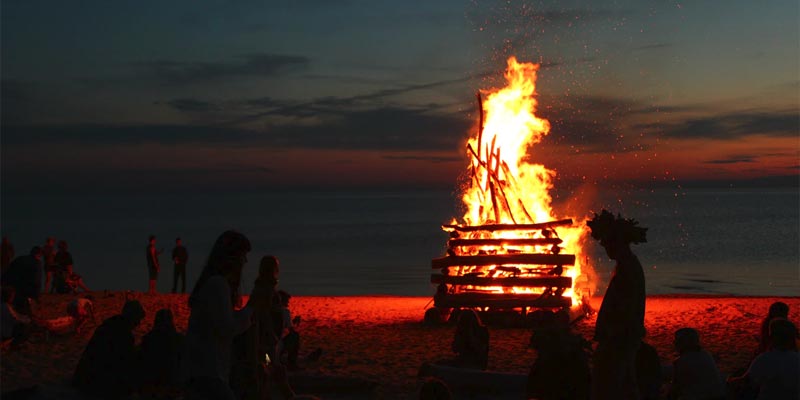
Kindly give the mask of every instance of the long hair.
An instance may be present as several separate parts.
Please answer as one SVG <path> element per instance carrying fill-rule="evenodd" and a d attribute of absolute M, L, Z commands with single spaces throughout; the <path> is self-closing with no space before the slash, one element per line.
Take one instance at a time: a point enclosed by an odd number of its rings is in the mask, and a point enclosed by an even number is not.
<path fill-rule="evenodd" d="M 197 294 L 209 278 L 219 275 L 227 278 L 230 288 L 232 304 L 237 305 L 239 298 L 239 289 L 243 264 L 240 257 L 251 250 L 251 245 L 249 240 L 242 234 L 233 230 L 229 230 L 222 233 L 217 239 L 210 253 L 207 261 L 193 289 L 189 298 L 189 306 L 192 307 L 195 301 Z"/>

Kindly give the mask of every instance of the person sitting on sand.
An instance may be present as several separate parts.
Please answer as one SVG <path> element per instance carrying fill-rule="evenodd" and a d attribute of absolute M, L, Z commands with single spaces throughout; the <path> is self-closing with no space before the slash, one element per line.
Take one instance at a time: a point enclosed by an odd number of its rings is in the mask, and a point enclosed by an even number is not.
<path fill-rule="evenodd" d="M 600 215 L 595 214 L 595 218 L 586 224 L 592 229 L 592 237 L 600 241 L 610 259 L 616 260 L 616 265 L 597 316 L 594 340 L 598 343 L 594 353 L 592 376 L 592 398 L 600 400 L 626 398 L 638 399 L 639 389 L 636 382 L 635 359 L 644 334 L 645 292 L 645 283 L 643 270 L 641 264 L 630 248 L 630 244 L 646 242 L 646 228 L 639 227 L 635 220 L 616 217 L 604 209 Z"/>
<path fill-rule="evenodd" d="M 457 326 L 452 345 L 452 350 L 456 353 L 455 366 L 482 369 L 486 369 L 488 365 L 489 343 L 489 333 L 488 329 L 482 322 L 476 311 L 471 309 L 467 309 L 462 311 L 458 317 Z"/>
<path fill-rule="evenodd" d="M 74 323 L 76 333 L 80 333 L 83 326 L 91 319 L 93 322 L 95 319 L 93 303 L 94 298 L 90 295 L 85 295 L 85 296 L 74 299 L 67 304 L 67 315 L 73 318 L 75 322 Z"/>
<path fill-rule="evenodd" d="M 2 332 L 2 341 L 13 339 L 16 343 L 27 337 L 29 333 L 31 324 L 31 318 L 25 315 L 20 314 L 14 309 L 13 304 L 16 292 L 14 288 L 10 286 L 3 286 L 1 290 L 2 302 L 0 316 L 0 329 Z"/>
<path fill-rule="evenodd" d="M 660 398 L 660 393 L 663 380 L 663 375 L 661 361 L 655 348 L 643 340 L 642 341 L 636 355 L 635 365 L 636 367 L 636 377 L 639 388 L 640 400 L 656 400 Z"/>
<path fill-rule="evenodd" d="M 690 328 L 681 328 L 675 332 L 674 344 L 679 356 L 673 363 L 673 376 L 669 394 L 669 399 L 725 399 L 725 386 L 712 355 L 701 347 L 698 330 Z"/>
<path fill-rule="evenodd" d="M 570 332 L 569 315 L 563 312 L 555 313 L 549 311 L 537 310 L 531 316 L 533 331 L 530 341 L 529 347 L 536 350 L 537 357 L 529 372 L 526 392 L 528 398 L 532 398 L 544 400 L 559 400 L 563 399 L 580 400 L 588 399 L 590 386 L 589 352 L 592 345 L 580 335 Z"/>
<path fill-rule="evenodd" d="M 179 375 L 181 348 L 183 344 L 183 336 L 176 331 L 171 310 L 165 308 L 157 311 L 151 331 L 144 335 L 142 339 L 139 361 L 140 393 L 165 398 L 175 398 L 179 392 L 180 386 L 180 380 Z"/>
<path fill-rule="evenodd" d="M 136 349 L 133 331 L 145 316 L 145 311 L 139 302 L 135 300 L 128 300 L 124 305 L 121 313 L 105 320 L 95 331 L 84 351 L 79 361 L 74 374 L 73 381 L 74 386 L 82 392 L 99 396 L 103 398 L 122 398 L 130 394 L 135 388 L 135 377 Z"/>
<path fill-rule="evenodd" d="M 13 305 L 16 311 L 24 315 L 31 316 L 31 308 L 29 299 L 37 301 L 41 292 L 42 270 L 41 259 L 42 261 L 42 251 L 40 247 L 36 246 L 31 249 L 29 255 L 15 258 L 11 263 L 2 277 L 2 285 L 14 287 L 15 293 Z"/>
<path fill-rule="evenodd" d="M 291 297 L 289 293 L 283 290 L 278 290 L 278 296 L 280 300 L 282 321 L 282 331 L 278 343 L 276 353 L 279 360 L 283 357 L 283 353 L 287 353 L 287 367 L 291 370 L 300 368 L 297 362 L 300 344 L 300 333 L 296 330 L 296 326 L 300 324 L 301 320 L 300 315 L 292 319 L 289 304 Z"/>
<path fill-rule="evenodd" d="M 251 249 L 250 241 L 241 233 L 234 231 L 226 231 L 218 237 L 189 298 L 189 305 L 191 309 L 185 341 L 184 353 L 181 358 L 182 376 L 187 384 L 185 399 L 233 399 L 237 398 L 229 385 L 233 338 L 247 330 L 251 323 L 252 314 L 263 308 L 265 295 L 257 285 L 253 290 L 247 305 L 239 310 L 234 309 L 240 301 L 239 289 L 243 268 L 247 261 L 247 254 Z"/>
<path fill-rule="evenodd" d="M 769 326 L 772 320 L 779 318 L 788 319 L 789 307 L 785 302 L 775 302 L 770 305 L 768 314 L 762 321 L 759 340 L 759 345 L 756 356 L 770 350 L 771 347 L 769 331 Z"/>
<path fill-rule="evenodd" d="M 744 376 L 730 378 L 728 382 L 733 391 L 740 395 L 750 389 L 757 393 L 757 399 L 796 399 L 800 391 L 800 354 L 797 349 L 796 342 L 798 332 L 796 326 L 785 318 L 775 318 L 770 322 L 769 329 L 770 349 L 754 359 Z"/>

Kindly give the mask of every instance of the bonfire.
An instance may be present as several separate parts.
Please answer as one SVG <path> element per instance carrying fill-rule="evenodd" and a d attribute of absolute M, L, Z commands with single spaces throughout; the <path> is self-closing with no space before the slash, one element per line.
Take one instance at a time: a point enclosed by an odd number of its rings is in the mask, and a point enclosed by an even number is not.
<path fill-rule="evenodd" d="M 578 308 L 589 296 L 586 259 L 582 245 L 588 234 L 585 223 L 569 216 L 560 215 L 552 209 L 550 192 L 556 172 L 528 159 L 529 149 L 551 131 L 549 121 L 536 116 L 536 75 L 540 65 L 532 63 L 520 63 L 511 56 L 505 75 L 508 85 L 499 89 L 478 92 L 479 120 L 477 131 L 467 142 L 466 150 L 469 161 L 467 182 L 462 189 L 462 199 L 466 212 L 460 217 L 441 227 L 450 235 L 446 256 L 432 260 L 432 267 L 442 272 L 431 275 L 431 282 L 439 285 L 433 303 L 438 309 L 471 308 L 482 310 L 513 310 L 527 312 L 535 308 L 563 309 Z"/>

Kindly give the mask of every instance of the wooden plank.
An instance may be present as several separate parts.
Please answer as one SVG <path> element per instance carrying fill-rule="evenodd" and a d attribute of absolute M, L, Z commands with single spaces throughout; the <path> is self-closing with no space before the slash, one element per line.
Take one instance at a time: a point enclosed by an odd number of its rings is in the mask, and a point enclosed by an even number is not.
<path fill-rule="evenodd" d="M 490 231 L 528 230 L 538 230 L 560 226 L 569 226 L 573 224 L 572 219 L 564 219 L 562 220 L 531 224 L 492 224 L 472 226 L 450 225 L 442 225 L 442 228 L 446 230 L 453 230 L 461 232 Z"/>
<path fill-rule="evenodd" d="M 437 269 L 454 266 L 476 266 L 499 265 L 515 264 L 516 265 L 574 265 L 576 256 L 567 254 L 504 254 L 502 255 L 453 256 L 449 256 L 433 259 L 431 263 L 433 269 Z"/>
<path fill-rule="evenodd" d="M 436 307 L 451 308 L 456 308 L 489 307 L 495 309 L 509 309 L 521 307 L 557 308 L 570 307 L 572 303 L 571 298 L 562 296 L 557 297 L 551 296 L 543 296 L 536 294 L 516 294 L 474 293 L 461 293 L 457 294 L 438 295 L 434 297 L 434 304 Z"/>
<path fill-rule="evenodd" d="M 562 240 L 558 238 L 542 238 L 532 239 L 499 238 L 495 239 L 452 239 L 448 241 L 448 247 L 467 246 L 523 246 L 546 245 L 558 244 L 562 243 Z"/>
<path fill-rule="evenodd" d="M 552 287 L 569 288 L 573 285 L 571 277 L 553 276 L 529 277 L 514 277 L 498 278 L 465 276 L 451 276 L 439 274 L 431 274 L 431 283 L 437 284 L 442 283 L 458 285 L 489 286 L 516 287 Z"/>

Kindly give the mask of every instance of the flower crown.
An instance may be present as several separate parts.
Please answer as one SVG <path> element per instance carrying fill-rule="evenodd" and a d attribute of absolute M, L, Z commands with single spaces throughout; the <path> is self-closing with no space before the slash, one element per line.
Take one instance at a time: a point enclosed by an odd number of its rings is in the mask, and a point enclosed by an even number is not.
<path fill-rule="evenodd" d="M 611 213 L 604 209 L 599 215 L 595 213 L 595 218 L 587 222 L 592 231 L 592 237 L 597 240 L 609 239 L 614 237 L 623 239 L 627 243 L 643 243 L 647 242 L 646 235 L 647 228 L 639 227 L 637 221 L 633 219 L 624 219 L 618 213 L 617 218 Z"/>

